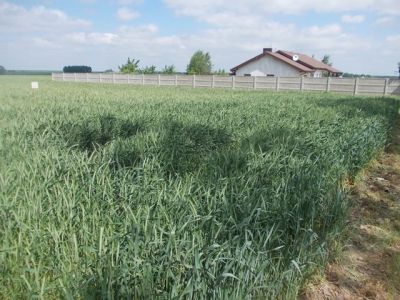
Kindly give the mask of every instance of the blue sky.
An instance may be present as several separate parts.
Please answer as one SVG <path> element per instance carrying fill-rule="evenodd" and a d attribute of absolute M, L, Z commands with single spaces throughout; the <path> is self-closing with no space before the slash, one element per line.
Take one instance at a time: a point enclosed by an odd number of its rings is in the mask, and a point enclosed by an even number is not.
<path fill-rule="evenodd" d="M 158 71 L 166 65 L 174 65 L 178 71 L 184 71 L 193 53 L 198 50 L 210 53 L 214 70 L 223 69 L 228 70 L 262 52 L 263 47 L 302 53 L 319 59 L 329 53 L 334 67 L 344 72 L 377 75 L 396 75 L 397 65 L 400 60 L 400 0 L 330 0 L 203 0 L 199 1 L 177 0 L 22 0 L 10 1 L 0 0 L 0 64 L 10 70 L 60 70 L 67 65 L 89 65 L 94 71 L 115 70 L 129 58 L 139 60 L 139 68 L 154 65 Z"/>

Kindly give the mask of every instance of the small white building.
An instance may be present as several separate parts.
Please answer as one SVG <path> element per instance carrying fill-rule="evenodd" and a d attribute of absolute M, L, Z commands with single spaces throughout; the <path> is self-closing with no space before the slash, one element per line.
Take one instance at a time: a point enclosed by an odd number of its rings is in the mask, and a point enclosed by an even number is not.
<path fill-rule="evenodd" d="M 292 52 L 279 50 L 273 53 L 272 48 L 264 48 L 262 53 L 231 69 L 232 75 L 241 76 L 259 76 L 294 77 L 302 76 L 311 77 L 321 77 L 324 72 L 330 76 L 338 76 L 342 74 L 342 72 L 309 56 L 303 54 Z"/>

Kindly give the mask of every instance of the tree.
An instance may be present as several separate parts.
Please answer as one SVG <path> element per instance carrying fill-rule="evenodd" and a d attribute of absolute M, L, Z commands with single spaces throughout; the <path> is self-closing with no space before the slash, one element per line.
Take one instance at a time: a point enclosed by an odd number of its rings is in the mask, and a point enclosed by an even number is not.
<path fill-rule="evenodd" d="M 325 54 L 321 60 L 321 62 L 329 66 L 332 66 L 332 62 L 330 60 L 330 55 L 326 54 Z M 323 77 L 327 77 L 330 76 L 330 73 L 326 71 L 323 71 L 322 74 Z"/>
<path fill-rule="evenodd" d="M 321 62 L 322 62 L 330 66 L 332 66 L 332 62 L 330 60 L 330 55 L 326 54 L 325 54 L 322 59 Z"/>
<path fill-rule="evenodd" d="M 139 73 L 146 74 L 155 74 L 157 73 L 156 68 L 156 67 L 152 65 L 152 66 L 149 67 L 147 66 L 142 70 L 139 71 Z"/>
<path fill-rule="evenodd" d="M 119 69 L 121 73 L 128 74 L 137 74 L 138 72 L 138 66 L 139 60 L 135 61 L 133 58 L 132 62 L 128 56 L 128 58 L 127 63 L 117 67 L 119 68 Z"/>
<path fill-rule="evenodd" d="M 212 68 L 211 57 L 209 53 L 203 53 L 203 51 L 199 50 L 191 57 L 189 64 L 187 66 L 187 72 L 189 75 L 202 74 L 211 74 Z"/>
<path fill-rule="evenodd" d="M 66 73 L 90 73 L 92 72 L 92 68 L 89 66 L 66 66 L 63 68 L 63 72 Z"/>
<path fill-rule="evenodd" d="M 3 67 L 5 66 L 0 65 L 0 75 L 2 75 L 6 74 L 7 70 Z"/>
<path fill-rule="evenodd" d="M 166 66 L 162 69 L 161 74 L 175 74 L 176 72 L 174 65 L 169 65 L 171 66 L 164 65 Z"/>
<path fill-rule="evenodd" d="M 224 70 L 226 69 L 219 69 L 219 70 L 214 72 L 215 75 L 228 75 L 226 71 Z"/>

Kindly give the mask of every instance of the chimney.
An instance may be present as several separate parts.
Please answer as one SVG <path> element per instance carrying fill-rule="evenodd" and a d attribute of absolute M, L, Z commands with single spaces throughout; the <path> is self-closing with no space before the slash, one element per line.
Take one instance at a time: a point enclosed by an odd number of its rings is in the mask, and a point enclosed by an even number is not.
<path fill-rule="evenodd" d="M 272 52 L 272 48 L 263 48 L 263 53 L 268 52 Z"/>

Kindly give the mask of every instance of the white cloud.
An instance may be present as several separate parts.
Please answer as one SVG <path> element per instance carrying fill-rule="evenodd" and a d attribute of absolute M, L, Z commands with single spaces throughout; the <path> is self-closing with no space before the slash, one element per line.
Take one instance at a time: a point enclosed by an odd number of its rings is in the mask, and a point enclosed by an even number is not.
<path fill-rule="evenodd" d="M 125 26 L 120 26 L 118 29 L 119 34 L 123 37 L 129 38 L 142 37 L 146 37 L 153 36 L 158 32 L 158 28 L 156 25 L 152 24 L 143 24 L 145 25 L 133 26 L 129 26 L 123 25 Z"/>
<path fill-rule="evenodd" d="M 176 0 L 162 0 L 167 6 L 175 10 L 177 15 L 192 16 L 203 19 L 208 15 L 216 13 L 221 10 L 226 11 L 233 11 L 241 13 L 247 13 L 253 11 L 261 12 L 270 15 L 278 13 L 287 14 L 300 14 L 308 11 L 312 11 L 320 13 L 337 13 L 357 10 L 362 11 L 371 11 L 377 13 L 384 13 L 392 15 L 400 15 L 400 1 L 396 0 L 339 0 L 331 1 L 309 0 L 297 1 L 299 0 L 272 0 L 268 1 L 262 0 L 251 0 L 247 1 L 237 0 L 208 0 L 198 1 Z"/>
<path fill-rule="evenodd" d="M 33 46 L 46 49 L 59 48 L 61 47 L 55 43 L 56 42 L 46 40 L 46 39 L 37 38 L 33 38 L 32 40 L 33 42 Z"/>
<path fill-rule="evenodd" d="M 29 10 L 28 10 L 23 7 L 7 2 L 0 2 L 0 32 L 12 33 L 19 32 L 30 32 L 39 31 L 46 32 L 65 31 L 66 28 L 70 29 L 73 28 L 80 28 L 89 29 L 91 26 L 91 22 L 87 20 L 81 19 L 69 18 L 63 11 L 56 9 L 47 9 L 42 6 L 36 6 Z"/>
<path fill-rule="evenodd" d="M 371 24 L 373 26 L 390 26 L 395 25 L 399 26 L 399 24 L 396 17 L 392 16 L 386 16 L 378 19 Z"/>
<path fill-rule="evenodd" d="M 81 32 L 77 33 L 75 33 L 67 34 L 67 38 L 72 42 L 78 43 L 82 43 L 82 44 L 86 42 L 86 37 L 85 33 Z"/>
<path fill-rule="evenodd" d="M 140 14 L 138 12 L 130 10 L 128 7 L 124 7 L 117 10 L 116 16 L 119 20 L 124 21 L 130 21 L 139 17 L 140 17 Z"/>
<path fill-rule="evenodd" d="M 363 15 L 351 15 L 345 14 L 347 15 L 342 15 L 342 17 L 341 19 L 343 23 L 361 23 L 365 21 L 365 16 Z"/>
<path fill-rule="evenodd" d="M 257 26 L 263 21 L 263 17 L 261 15 L 253 14 L 242 14 L 234 12 L 223 11 L 204 17 L 204 21 L 211 25 L 222 27 L 237 27 L 239 23 L 241 27 L 250 27 Z"/>
<path fill-rule="evenodd" d="M 99 45 L 104 44 L 108 45 L 112 44 L 117 41 L 118 37 L 118 35 L 110 33 L 102 33 L 94 32 L 86 34 L 87 33 L 80 32 L 79 33 L 75 33 L 67 34 L 67 39 L 70 41 L 74 43 L 92 45 Z"/>
<path fill-rule="evenodd" d="M 321 27 L 322 26 L 312 26 L 308 28 L 303 29 L 302 32 L 303 33 L 305 37 L 310 37 L 317 38 L 329 36 L 330 37 L 336 36 L 340 36 L 342 33 L 342 29 L 340 25 L 338 24 L 332 24 Z"/>

